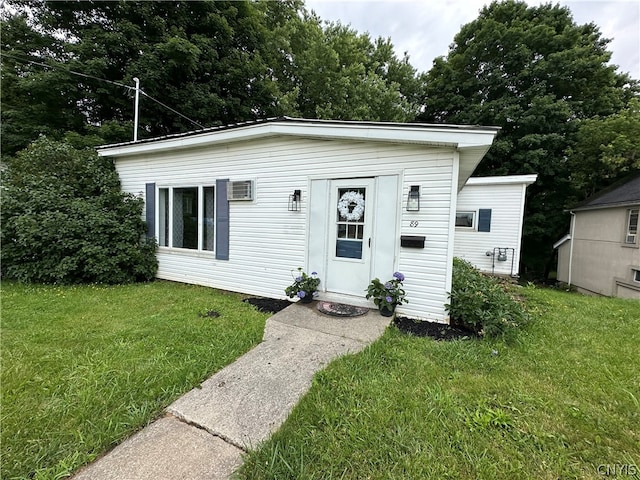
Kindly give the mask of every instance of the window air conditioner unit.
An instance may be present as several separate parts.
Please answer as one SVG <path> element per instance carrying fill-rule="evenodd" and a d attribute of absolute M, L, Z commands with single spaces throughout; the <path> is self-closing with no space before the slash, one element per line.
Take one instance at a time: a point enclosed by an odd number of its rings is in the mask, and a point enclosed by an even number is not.
<path fill-rule="evenodd" d="M 231 201 L 234 200 L 253 200 L 253 181 L 249 180 L 244 181 L 232 181 L 228 183 L 227 190 L 227 200 Z"/>

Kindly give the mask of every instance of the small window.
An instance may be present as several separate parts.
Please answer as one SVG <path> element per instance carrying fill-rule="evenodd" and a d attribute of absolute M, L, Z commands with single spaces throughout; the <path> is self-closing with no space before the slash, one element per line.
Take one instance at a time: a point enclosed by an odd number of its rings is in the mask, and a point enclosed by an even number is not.
<path fill-rule="evenodd" d="M 633 270 L 634 273 L 633 278 L 635 282 L 639 282 L 640 284 L 640 270 Z"/>
<path fill-rule="evenodd" d="M 474 228 L 475 212 L 456 212 L 456 216 L 455 225 L 457 227 L 470 228 Z"/>
<path fill-rule="evenodd" d="M 638 229 L 639 209 L 632 209 L 628 211 L 627 226 L 625 238 L 625 244 L 636 244 L 638 235 Z"/>

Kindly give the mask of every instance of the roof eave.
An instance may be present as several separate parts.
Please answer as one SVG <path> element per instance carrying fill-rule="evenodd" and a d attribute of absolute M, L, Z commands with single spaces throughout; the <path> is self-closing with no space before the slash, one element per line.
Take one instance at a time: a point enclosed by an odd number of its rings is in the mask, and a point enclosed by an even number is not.
<path fill-rule="evenodd" d="M 532 185 L 537 179 L 538 174 L 528 174 L 524 175 L 515 175 L 497 176 L 475 177 L 470 177 L 466 184 L 469 186 L 474 185 L 478 185 L 519 184 Z"/>
<path fill-rule="evenodd" d="M 149 141 L 101 146 L 97 148 L 99 155 L 113 157 L 145 154 L 170 150 L 199 147 L 256 139 L 272 136 L 285 135 L 313 138 L 419 144 L 463 149 L 485 148 L 486 153 L 499 129 L 495 127 L 471 127 L 439 125 L 430 126 L 407 124 L 312 122 L 279 121 L 261 122 L 233 128 L 196 133 L 185 136 L 168 137 Z"/>
<path fill-rule="evenodd" d="M 636 200 L 621 202 L 605 204 L 600 205 L 586 206 L 573 208 L 566 211 L 572 212 L 576 212 L 593 210 L 597 210 L 609 208 L 639 207 L 640 207 L 640 199 Z"/>

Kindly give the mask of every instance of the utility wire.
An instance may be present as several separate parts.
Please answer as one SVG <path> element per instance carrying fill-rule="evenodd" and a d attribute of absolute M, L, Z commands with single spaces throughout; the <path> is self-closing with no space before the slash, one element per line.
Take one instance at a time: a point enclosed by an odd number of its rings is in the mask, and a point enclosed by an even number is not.
<path fill-rule="evenodd" d="M 132 90 L 135 90 L 135 87 L 134 87 L 117 82 L 106 79 L 101 78 L 79 72 L 74 71 L 65 69 L 66 72 L 80 76 L 100 81 L 106 82 L 112 84 Z M 8 54 L 0 52 L 0 56 L 4 56 L 13 59 L 17 61 L 24 62 L 48 68 L 62 70 L 58 65 L 52 65 L 34 61 L 29 59 L 24 59 Z"/>
<path fill-rule="evenodd" d="M 142 94 L 151 100 L 155 102 L 173 112 L 194 124 L 203 129 L 206 128 L 206 127 L 193 120 L 189 118 L 177 111 L 149 95 L 141 89 L 139 89 L 140 93 Z M 136 89 L 132 87 L 134 90 Z"/>
<path fill-rule="evenodd" d="M 128 85 L 102 78 L 101 78 L 67 69 L 63 69 L 56 65 L 52 65 L 39 62 L 28 59 L 24 59 L 8 54 L 0 52 L 0 56 L 4 56 L 20 62 L 24 62 L 48 68 L 61 70 L 76 75 L 108 83 L 131 90 L 136 90 L 136 88 Z M 174 113 L 203 129 L 206 127 L 184 115 L 181 113 L 149 95 L 140 88 L 139 92 L 151 100 Z"/>

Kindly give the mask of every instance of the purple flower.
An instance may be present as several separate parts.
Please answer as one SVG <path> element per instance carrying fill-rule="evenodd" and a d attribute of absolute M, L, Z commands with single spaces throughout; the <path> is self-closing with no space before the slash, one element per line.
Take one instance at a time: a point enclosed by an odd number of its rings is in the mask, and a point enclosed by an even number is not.
<path fill-rule="evenodd" d="M 395 272 L 392 276 L 402 282 L 403 280 L 404 282 L 405 277 L 402 273 L 398 272 Z"/>
<path fill-rule="evenodd" d="M 303 277 L 301 276 L 297 276 L 299 277 L 296 277 L 295 281 L 297 282 L 301 282 L 303 281 Z"/>
<path fill-rule="evenodd" d="M 392 297 L 388 296 L 387 295 L 386 300 L 388 303 L 392 303 L 393 300 Z"/>
<path fill-rule="evenodd" d="M 317 272 L 314 271 L 310 274 L 314 275 L 317 275 Z"/>
<path fill-rule="evenodd" d="M 298 297 L 302 299 L 303 298 L 307 295 L 306 294 L 304 291 L 299 291 L 297 294 Z"/>
<path fill-rule="evenodd" d="M 387 290 L 391 290 L 392 286 L 393 285 L 389 282 L 386 282 L 388 283 L 384 283 L 386 284 L 384 285 Z"/>

